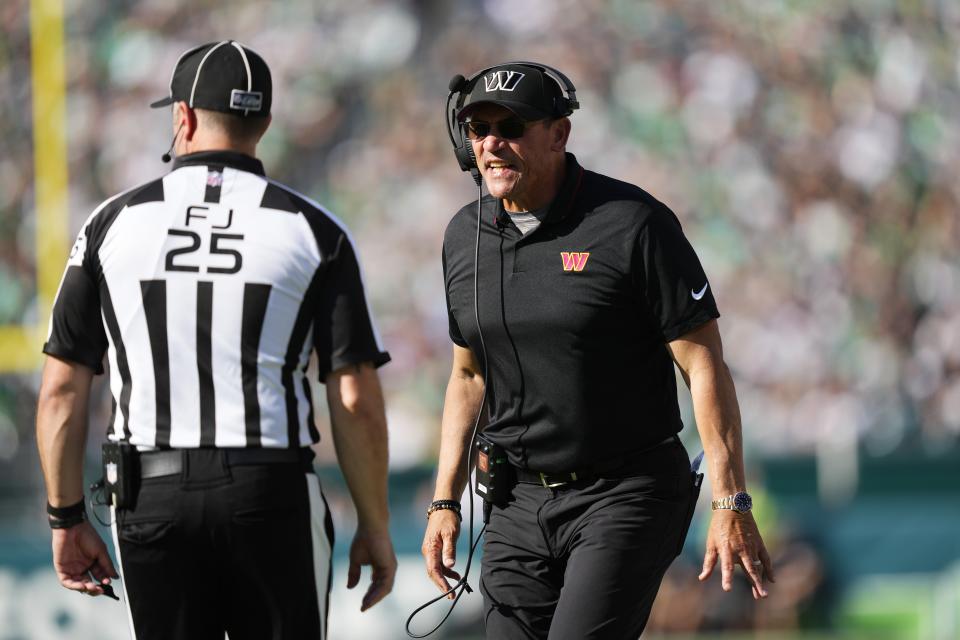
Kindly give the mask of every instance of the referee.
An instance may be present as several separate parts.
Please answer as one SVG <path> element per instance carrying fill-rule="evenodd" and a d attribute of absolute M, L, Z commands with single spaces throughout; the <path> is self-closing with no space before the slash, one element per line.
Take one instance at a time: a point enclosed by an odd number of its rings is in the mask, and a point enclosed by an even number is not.
<path fill-rule="evenodd" d="M 497 65 L 450 83 L 462 147 L 450 129 L 463 169 L 478 172 L 490 194 L 456 212 L 444 235 L 443 262 L 453 362 L 444 405 L 437 481 L 422 549 L 429 576 L 443 593 L 450 589 L 459 530 L 459 498 L 467 482 L 467 458 L 475 416 L 485 409 L 484 451 L 504 451 L 479 457 L 476 469 L 487 473 L 486 494 L 508 476 L 502 499 L 494 500 L 486 530 L 480 587 L 484 597 L 486 637 L 498 639 L 603 640 L 636 639 L 644 629 L 664 572 L 682 548 L 698 492 L 688 456 L 676 434 L 683 428 L 677 401 L 675 363 L 691 389 L 697 425 L 709 460 L 715 501 L 701 580 L 707 578 L 720 560 L 723 588 L 729 590 L 735 563 L 744 566 L 757 599 L 767 596 L 765 580 L 773 578 L 772 566 L 752 515 L 745 484 L 739 414 L 732 380 L 723 360 L 714 296 L 698 259 L 670 209 L 640 188 L 585 169 L 566 149 L 572 126 L 569 116 L 579 105 L 571 81 L 548 65 L 520 62 Z"/>
<path fill-rule="evenodd" d="M 361 564 L 372 565 L 372 582 L 362 602 L 364 611 L 390 593 L 397 564 L 388 532 L 386 420 L 376 368 L 389 360 L 370 317 L 354 243 L 342 223 L 317 203 L 266 177 L 255 148 L 271 121 L 271 74 L 261 56 L 235 41 L 221 41 L 198 46 L 181 55 L 172 74 L 169 96 L 150 106 L 172 106 L 175 159 L 171 173 L 108 199 L 85 221 L 71 253 L 53 309 L 38 405 L 37 440 L 46 483 L 55 570 L 63 587 L 94 595 L 112 593 L 109 579 L 122 575 L 132 637 L 166 639 L 321 638 L 326 636 L 333 536 L 332 517 L 312 467 L 311 445 L 319 441 L 307 377 L 311 354 L 324 383 L 338 458 L 357 509 L 358 529 L 350 550 L 348 588 L 358 584 Z M 92 375 L 102 373 L 106 353 L 114 408 L 105 448 L 105 479 L 111 491 L 116 567 L 85 514 L 81 476 Z"/>

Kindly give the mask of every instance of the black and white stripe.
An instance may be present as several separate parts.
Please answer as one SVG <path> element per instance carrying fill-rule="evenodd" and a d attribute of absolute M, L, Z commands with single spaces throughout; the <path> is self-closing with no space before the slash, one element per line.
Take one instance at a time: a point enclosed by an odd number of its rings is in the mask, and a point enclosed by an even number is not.
<path fill-rule="evenodd" d="M 368 361 L 379 365 L 389 360 L 370 314 L 354 245 L 342 223 L 316 203 L 263 176 L 259 162 L 237 154 L 207 153 L 179 158 L 172 173 L 107 201 L 84 223 L 55 303 L 45 352 L 99 369 L 105 351 L 110 365 L 114 410 L 109 437 L 148 447 L 299 447 L 318 441 L 306 372 L 311 351 L 317 354 L 320 376 L 347 365 Z"/>

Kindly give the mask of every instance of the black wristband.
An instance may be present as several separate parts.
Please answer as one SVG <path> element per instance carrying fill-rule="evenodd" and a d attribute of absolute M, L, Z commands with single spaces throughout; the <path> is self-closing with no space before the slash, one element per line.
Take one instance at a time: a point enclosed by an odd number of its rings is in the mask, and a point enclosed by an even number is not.
<path fill-rule="evenodd" d="M 86 521 L 85 500 L 81 499 L 78 503 L 64 507 L 54 507 L 47 502 L 48 523 L 51 529 L 66 529 Z"/>
<path fill-rule="evenodd" d="M 462 521 L 461 508 L 460 502 L 455 500 L 434 500 L 431 504 L 427 511 L 427 518 L 429 519 L 430 515 L 436 511 L 443 510 L 451 510 L 455 512 L 459 520 Z"/>
<path fill-rule="evenodd" d="M 86 521 L 86 517 L 85 513 L 75 517 L 62 519 L 51 516 L 48 519 L 49 525 L 51 529 L 67 529 Z"/>
<path fill-rule="evenodd" d="M 54 507 L 47 502 L 46 508 L 47 514 L 58 519 L 67 519 L 85 514 L 85 499 L 81 498 L 81 500 L 75 504 L 64 507 Z"/>

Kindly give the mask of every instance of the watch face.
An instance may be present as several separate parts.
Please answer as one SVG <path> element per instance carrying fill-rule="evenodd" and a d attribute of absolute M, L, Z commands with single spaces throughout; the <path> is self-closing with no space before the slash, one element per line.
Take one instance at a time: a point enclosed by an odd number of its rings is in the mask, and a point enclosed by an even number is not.
<path fill-rule="evenodd" d="M 752 507 L 752 499 L 750 495 L 745 492 L 739 492 L 734 496 L 733 505 L 735 510 L 739 512 L 748 512 Z"/>

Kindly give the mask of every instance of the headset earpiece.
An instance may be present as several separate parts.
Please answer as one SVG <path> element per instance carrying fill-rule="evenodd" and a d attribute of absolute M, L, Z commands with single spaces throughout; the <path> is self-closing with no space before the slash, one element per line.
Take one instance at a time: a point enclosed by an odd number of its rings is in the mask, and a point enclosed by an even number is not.
<path fill-rule="evenodd" d="M 478 187 L 481 185 L 482 179 L 477 160 L 472 144 L 468 139 L 465 144 L 470 164 L 469 171 Z"/>
<path fill-rule="evenodd" d="M 468 140 L 465 140 L 462 145 L 455 147 L 455 153 L 461 170 L 468 171 L 477 167 L 476 158 L 472 146 Z"/>

